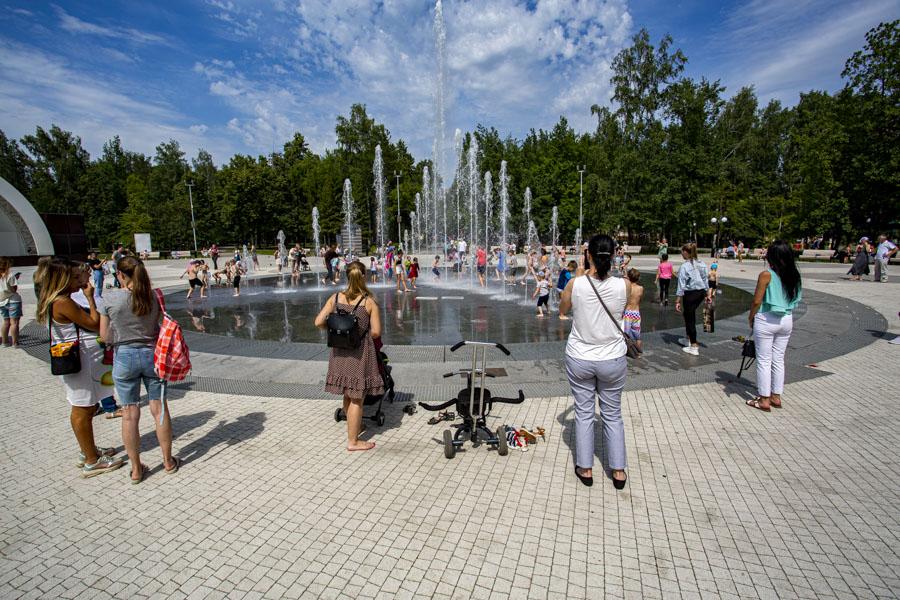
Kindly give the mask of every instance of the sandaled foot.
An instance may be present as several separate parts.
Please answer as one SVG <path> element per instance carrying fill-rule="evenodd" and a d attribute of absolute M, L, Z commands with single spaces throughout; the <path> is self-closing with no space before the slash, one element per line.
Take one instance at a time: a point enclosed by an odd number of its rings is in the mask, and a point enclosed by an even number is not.
<path fill-rule="evenodd" d="M 764 412 L 771 412 L 771 407 L 762 405 L 761 399 L 757 397 L 746 401 L 745 404 L 750 407 L 760 410 Z"/>
<path fill-rule="evenodd" d="M 366 451 L 374 449 L 376 444 L 373 442 L 359 442 L 353 445 L 348 445 L 347 450 L 352 452 L 353 451 Z"/>
<path fill-rule="evenodd" d="M 146 478 L 149 473 L 149 469 L 146 464 L 140 463 L 140 475 L 135 479 L 134 474 L 132 471 L 131 478 L 131 484 L 136 485 L 140 484 Z"/>
<path fill-rule="evenodd" d="M 105 417 L 106 419 L 110 419 L 121 418 L 122 416 L 122 410 L 121 408 L 117 408 L 116 410 L 111 413 L 107 413 Z"/>
<path fill-rule="evenodd" d="M 165 474 L 172 474 L 177 473 L 181 466 L 183 461 L 177 457 L 172 458 L 173 465 L 169 468 L 164 468 Z"/>

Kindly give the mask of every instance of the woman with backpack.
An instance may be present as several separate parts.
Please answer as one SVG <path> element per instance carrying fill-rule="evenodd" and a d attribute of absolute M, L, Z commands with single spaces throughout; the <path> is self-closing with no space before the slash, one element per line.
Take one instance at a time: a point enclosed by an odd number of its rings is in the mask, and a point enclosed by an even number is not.
<path fill-rule="evenodd" d="M 100 317 L 97 310 L 93 286 L 88 272 L 81 263 L 62 258 L 41 259 L 40 265 L 37 319 L 39 323 L 49 324 L 51 343 L 51 356 L 61 356 L 63 348 L 73 345 L 79 357 L 80 368 L 60 377 L 71 407 L 70 423 L 81 451 L 77 466 L 81 468 L 82 477 L 88 478 L 120 468 L 124 458 L 115 456 L 117 449 L 96 447 L 92 423 L 101 400 L 110 394 L 96 374 L 102 368 L 103 350 L 96 342 L 96 334 L 100 325 Z M 80 289 L 84 289 L 88 306 L 87 310 L 82 309 L 70 296 Z"/>
<path fill-rule="evenodd" d="M 353 260 L 346 269 L 348 283 L 346 289 L 331 296 L 316 317 L 315 326 L 327 330 L 329 316 L 337 310 L 353 314 L 357 319 L 359 342 L 356 347 L 348 348 L 332 347 L 327 371 L 325 392 L 343 395 L 343 410 L 347 417 L 348 442 L 347 451 L 366 451 L 374 448 L 376 443 L 359 440 L 362 427 L 363 401 L 369 395 L 382 394 L 384 389 L 374 340 L 380 338 L 382 326 L 379 307 L 368 291 L 364 264 Z"/>
<path fill-rule="evenodd" d="M 131 480 L 133 484 L 140 484 L 148 473 L 148 467 L 140 462 L 140 435 L 139 428 L 141 384 L 145 386 L 149 399 L 150 411 L 154 418 L 157 438 L 162 452 L 164 469 L 167 474 L 178 472 L 180 460 L 172 455 L 172 431 L 170 414 L 161 397 L 162 383 L 154 368 L 154 352 L 160 328 L 159 324 L 161 311 L 153 291 L 148 273 L 142 261 L 130 256 L 119 260 L 116 265 L 116 274 L 122 290 L 108 294 L 100 316 L 100 333 L 105 342 L 114 348 L 113 378 L 118 399 L 123 406 L 122 438 L 131 463 Z M 165 412 L 160 420 L 161 411 Z"/>

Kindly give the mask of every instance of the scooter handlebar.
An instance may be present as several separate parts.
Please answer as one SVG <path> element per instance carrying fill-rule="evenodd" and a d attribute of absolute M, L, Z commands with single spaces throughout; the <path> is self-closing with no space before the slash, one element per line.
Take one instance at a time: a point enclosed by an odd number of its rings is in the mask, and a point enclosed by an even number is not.
<path fill-rule="evenodd" d="M 469 344 L 476 345 L 485 345 L 494 346 L 508 356 L 511 354 L 509 350 L 506 347 L 499 343 L 491 342 L 468 342 L 464 340 L 452 345 L 449 351 L 454 352 L 464 346 Z"/>

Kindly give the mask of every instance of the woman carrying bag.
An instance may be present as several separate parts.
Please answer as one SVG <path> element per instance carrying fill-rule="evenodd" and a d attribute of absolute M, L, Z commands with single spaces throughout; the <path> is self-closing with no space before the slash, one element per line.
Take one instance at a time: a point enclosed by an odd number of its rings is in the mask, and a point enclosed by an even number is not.
<path fill-rule="evenodd" d="M 315 319 L 316 328 L 329 329 L 329 338 L 333 335 L 328 318 L 341 315 L 343 319 L 355 317 L 355 326 L 348 337 L 353 341 L 341 341 L 341 347 L 330 339 L 329 344 L 332 348 L 327 372 L 325 392 L 343 395 L 343 410 L 347 417 L 348 451 L 366 451 L 374 448 L 376 443 L 358 440 L 362 427 L 363 402 L 366 396 L 384 393 L 383 383 L 378 364 L 378 354 L 373 341 L 381 337 L 381 321 L 379 307 L 367 289 L 365 267 L 360 261 L 353 261 L 346 268 L 348 284 L 346 289 L 330 297 Z"/>
<path fill-rule="evenodd" d="M 566 348 L 566 369 L 574 398 L 576 453 L 575 474 L 584 485 L 593 486 L 595 395 L 599 397 L 606 460 L 616 489 L 623 489 L 626 482 L 626 453 L 623 418 L 621 412 L 621 396 L 626 380 L 628 347 L 622 332 L 623 316 L 631 286 L 626 278 L 615 277 L 611 275 L 613 254 L 616 250 L 615 240 L 606 235 L 594 235 L 589 242 L 586 261 L 587 273 L 581 268 L 565 287 L 560 302 L 560 314 L 564 316 L 571 308 L 573 322 Z"/>
<path fill-rule="evenodd" d="M 792 330 L 792 312 L 802 298 L 801 276 L 795 262 L 793 251 L 785 241 L 777 240 L 768 248 L 767 255 L 768 269 L 759 274 L 753 302 L 748 319 L 753 333 L 756 351 L 758 396 L 745 402 L 748 406 L 768 413 L 773 408 L 782 408 L 781 396 L 784 385 L 784 361 L 786 350 Z"/>
<path fill-rule="evenodd" d="M 100 325 L 100 317 L 95 303 L 93 286 L 88 273 L 81 263 L 61 258 L 53 258 L 41 264 L 37 317 L 38 322 L 48 324 L 51 341 L 51 373 L 60 376 L 71 409 L 70 422 L 81 451 L 77 464 L 81 469 L 81 476 L 87 478 L 117 469 L 123 465 L 123 457 L 115 457 L 115 448 L 96 447 L 92 423 L 101 399 L 110 395 L 94 373 L 102 365 L 103 350 L 96 342 L 96 334 Z M 69 296 L 82 288 L 88 303 L 87 312 L 76 304 Z"/>

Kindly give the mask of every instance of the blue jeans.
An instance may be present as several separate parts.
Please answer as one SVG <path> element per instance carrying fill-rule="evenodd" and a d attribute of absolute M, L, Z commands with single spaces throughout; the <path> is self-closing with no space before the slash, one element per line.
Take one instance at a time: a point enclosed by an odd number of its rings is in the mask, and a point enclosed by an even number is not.
<path fill-rule="evenodd" d="M 103 288 L 104 275 L 102 270 L 93 270 L 93 278 L 94 286 L 96 289 L 96 293 L 98 296 L 102 296 Z"/>
<path fill-rule="evenodd" d="M 161 379 L 155 374 L 154 363 L 154 346 L 120 346 L 116 348 L 112 374 L 118 400 L 124 406 L 140 404 L 140 397 L 141 383 L 143 382 L 150 400 L 161 400 Z"/>

